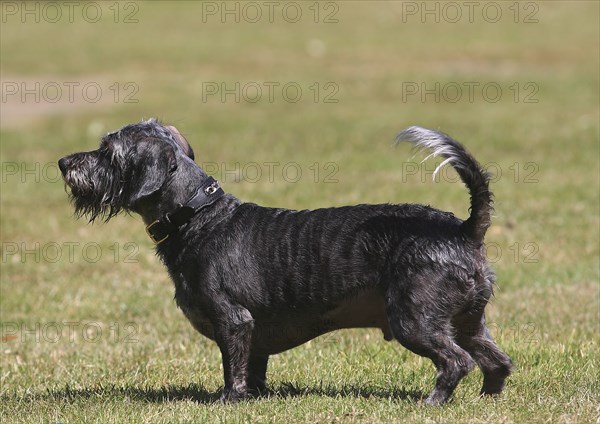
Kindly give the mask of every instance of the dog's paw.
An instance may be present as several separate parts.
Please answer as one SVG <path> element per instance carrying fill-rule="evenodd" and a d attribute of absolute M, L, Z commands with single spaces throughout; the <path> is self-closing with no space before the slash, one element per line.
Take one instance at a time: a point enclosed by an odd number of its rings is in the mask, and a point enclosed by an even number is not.
<path fill-rule="evenodd" d="M 249 386 L 248 388 L 248 392 L 249 396 L 256 397 L 261 397 L 268 396 L 272 393 L 271 392 L 267 386 L 265 385 L 267 384 L 261 383 L 263 384 L 258 384 Z"/>
<path fill-rule="evenodd" d="M 219 402 L 226 404 L 231 404 L 236 403 L 247 398 L 249 393 L 245 392 L 241 392 L 233 390 L 229 389 L 231 390 L 224 389 L 220 397 Z"/>
<path fill-rule="evenodd" d="M 422 400 L 422 403 L 427 406 L 431 406 L 435 407 L 440 406 L 444 404 L 448 401 L 449 396 L 444 395 L 438 392 L 434 391 L 429 395 L 426 399 Z"/>

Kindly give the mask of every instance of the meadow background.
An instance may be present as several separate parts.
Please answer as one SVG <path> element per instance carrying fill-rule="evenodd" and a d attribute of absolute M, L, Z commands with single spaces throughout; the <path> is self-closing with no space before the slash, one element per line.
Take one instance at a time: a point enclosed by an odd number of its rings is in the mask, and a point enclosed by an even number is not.
<path fill-rule="evenodd" d="M 81 2 L 2 2 L 1 42 L 1 270 L 0 421 L 7 422 L 598 422 L 599 416 L 599 3 L 595 1 L 475 2 L 472 10 L 461 2 L 196 2 Z M 404 127 L 415 124 L 443 130 L 463 142 L 494 173 L 495 217 L 486 240 L 499 283 L 487 315 L 498 344 L 512 357 L 517 368 L 499 399 L 477 399 L 482 374 L 473 371 L 458 387 L 451 403 L 441 408 L 425 408 L 418 401 L 431 390 L 436 372 L 431 363 L 392 343 L 385 343 L 378 330 L 351 330 L 332 333 L 271 359 L 268 376 L 273 396 L 232 406 L 215 403 L 223 379 L 218 347 L 195 332 L 173 302 L 173 288 L 137 215 L 119 217 L 106 225 L 75 221 L 55 162 L 73 151 L 95 149 L 102 134 L 150 116 L 178 126 L 194 147 L 197 159 L 230 192 L 249 202 L 298 209 L 361 203 L 420 202 L 467 216 L 468 194 L 450 169 L 436 183 L 430 180 L 435 161 L 420 164 L 407 146 L 393 148 L 393 137 Z"/>

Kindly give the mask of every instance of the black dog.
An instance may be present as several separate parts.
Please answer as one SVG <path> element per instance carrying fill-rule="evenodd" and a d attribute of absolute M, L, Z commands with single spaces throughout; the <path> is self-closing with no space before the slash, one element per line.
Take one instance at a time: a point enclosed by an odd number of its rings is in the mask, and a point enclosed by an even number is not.
<path fill-rule="evenodd" d="M 407 204 L 366 205 L 301 211 L 267 208 L 241 201 L 227 193 L 195 163 L 192 148 L 178 130 L 151 120 L 127 126 L 104 137 L 98 150 L 70 155 L 58 161 L 78 216 L 108 220 L 123 210 L 140 213 L 175 286 L 175 300 L 195 329 L 216 342 L 222 353 L 225 383 L 221 400 L 234 401 L 264 390 L 268 355 L 284 351 L 337 328 L 380 327 L 386 340 L 394 338 L 411 351 L 431 359 L 439 371 L 436 384 L 425 403 L 436 405 L 447 401 L 460 380 L 477 364 L 485 375 L 481 394 L 491 395 L 501 393 L 512 366 L 510 358 L 497 347 L 485 325 L 484 309 L 491 295 L 495 276 L 485 261 L 483 239 L 490 222 L 492 195 L 488 188 L 489 176 L 463 146 L 445 134 L 413 126 L 399 134 L 399 140 L 408 140 L 443 157 L 452 164 L 471 193 L 471 213 L 467 221 L 426 206 Z"/>

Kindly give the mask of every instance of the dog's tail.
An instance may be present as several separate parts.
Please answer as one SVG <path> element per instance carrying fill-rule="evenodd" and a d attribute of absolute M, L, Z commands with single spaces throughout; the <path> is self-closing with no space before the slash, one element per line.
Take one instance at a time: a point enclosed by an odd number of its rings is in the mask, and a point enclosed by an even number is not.
<path fill-rule="evenodd" d="M 469 237 L 478 242 L 482 242 L 486 232 L 491 222 L 491 215 L 493 211 L 493 195 L 489 189 L 490 175 L 461 144 L 444 133 L 415 126 L 412 126 L 401 132 L 397 137 L 397 142 L 406 141 L 412 142 L 417 148 L 431 150 L 431 154 L 424 159 L 425 160 L 431 157 L 440 156 L 445 159 L 434 171 L 434 176 L 441 167 L 447 163 L 451 164 L 469 190 L 471 202 L 469 218 L 463 224 L 465 232 Z"/>

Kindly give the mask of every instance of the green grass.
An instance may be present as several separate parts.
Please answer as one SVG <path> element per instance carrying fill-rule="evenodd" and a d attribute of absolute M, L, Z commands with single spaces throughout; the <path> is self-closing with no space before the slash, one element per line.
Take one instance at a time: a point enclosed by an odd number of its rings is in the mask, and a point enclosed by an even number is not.
<path fill-rule="evenodd" d="M 5 422 L 591 422 L 599 420 L 599 287 L 598 2 L 538 2 L 537 23 L 514 23 L 508 3 L 502 3 L 504 18 L 495 24 L 486 23 L 478 14 L 473 23 L 420 23 L 418 17 L 402 22 L 402 2 L 341 2 L 334 24 L 314 24 L 308 2 L 301 5 L 306 18 L 294 25 L 276 18 L 274 23 L 220 23 L 216 18 L 203 23 L 201 3 L 139 3 L 138 23 L 113 23 L 109 2 L 102 5 L 104 19 L 91 25 L 75 14 L 74 23 L 22 23 L 11 15 L 1 27 L 2 83 L 11 82 L 96 82 L 104 91 L 100 102 L 21 103 L 15 95 L 2 102 L 0 203 L 2 252 L 0 295 L 2 334 L 0 353 L 0 419 Z M 219 349 L 192 329 L 174 303 L 172 283 L 153 252 L 139 216 L 122 216 L 103 226 L 73 220 L 62 182 L 55 179 L 50 165 L 67 152 L 94 148 L 103 132 L 155 115 L 179 127 L 194 146 L 198 162 L 214 164 L 226 190 L 247 201 L 298 209 L 369 202 L 421 202 L 466 216 L 468 196 L 462 184 L 430 181 L 431 162 L 416 175 L 407 175 L 408 147 L 392 148 L 395 132 L 411 124 L 440 128 L 464 142 L 479 160 L 501 172 L 492 188 L 496 196 L 495 219 L 486 241 L 494 251 L 499 286 L 487 312 L 496 339 L 517 365 L 502 398 L 477 399 L 482 375 L 473 371 L 459 386 L 450 405 L 428 409 L 417 401 L 432 388 L 436 371 L 430 363 L 393 343 L 385 343 L 377 330 L 351 330 L 333 333 L 272 358 L 268 374 L 275 396 L 230 406 L 214 403 L 222 382 Z M 203 101 L 202 82 L 225 82 L 231 86 L 236 82 L 297 82 L 304 89 L 302 101 L 221 102 L 217 97 Z M 504 90 L 500 102 L 488 103 L 480 95 L 454 103 L 415 96 L 401 100 L 405 82 L 436 83 L 494 82 Z M 337 84 L 336 103 L 313 102 L 309 87 L 315 82 Z M 263 176 L 256 182 L 234 181 L 235 164 L 260 163 Z M 136 83 L 138 103 L 124 103 L 124 91 L 115 103 L 109 86 Z M 524 103 L 525 90 L 515 103 L 510 86 L 535 83 L 537 103 Z M 292 161 L 304 171 L 298 182 L 286 181 L 280 170 Z M 33 168 L 36 163 L 49 174 L 12 174 L 13 164 Z M 310 56 L 315 40 L 326 46 L 322 56 Z M 279 163 L 271 181 L 264 162 Z M 62 247 L 62 256 L 54 260 L 55 246 Z M 336 182 L 324 182 L 332 168 Z M 314 162 L 321 171 L 315 183 Z"/>

